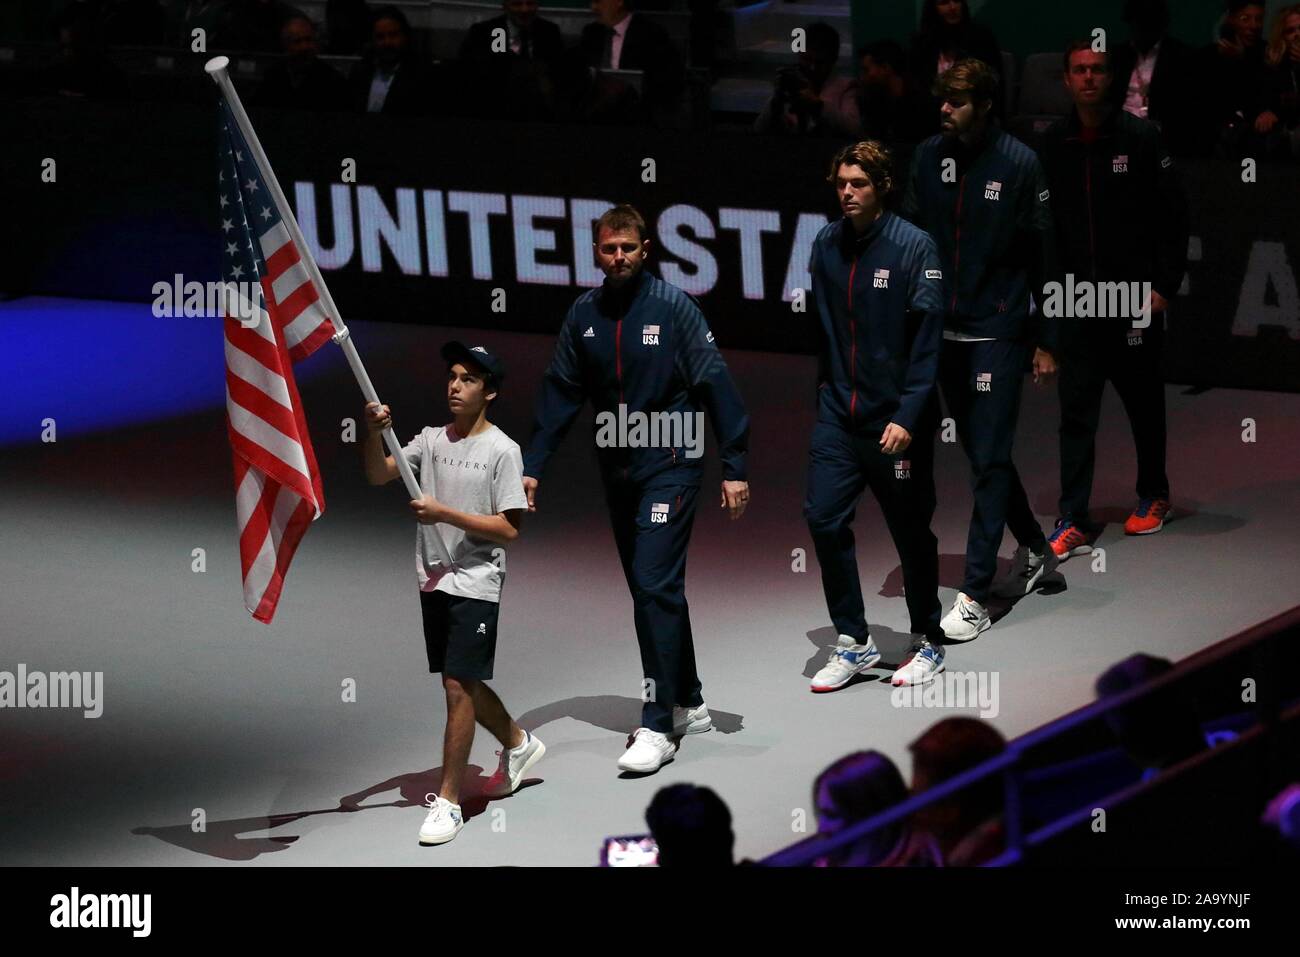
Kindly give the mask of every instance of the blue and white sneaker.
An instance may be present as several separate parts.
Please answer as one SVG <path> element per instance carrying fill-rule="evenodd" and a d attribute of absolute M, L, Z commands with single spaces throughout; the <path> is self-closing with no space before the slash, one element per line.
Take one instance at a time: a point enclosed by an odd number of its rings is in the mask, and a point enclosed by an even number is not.
<path fill-rule="evenodd" d="M 948 641 L 967 641 L 976 637 L 991 626 L 990 614 L 985 606 L 962 592 L 959 592 L 950 611 L 941 620 L 940 625 Z"/>
<path fill-rule="evenodd" d="M 934 645 L 926 638 L 917 638 L 908 654 L 893 676 L 890 683 L 894 686 L 908 686 L 924 684 L 945 670 L 943 647 Z"/>
<path fill-rule="evenodd" d="M 841 634 L 836 647 L 832 651 L 826 664 L 812 679 L 810 687 L 813 692 L 822 693 L 836 690 L 844 686 L 856 675 L 876 664 L 882 657 L 869 635 L 865 644 L 857 644 L 852 637 Z"/>
<path fill-rule="evenodd" d="M 463 816 L 460 806 L 449 801 L 434 793 L 426 794 L 426 806 L 430 809 L 419 833 L 419 842 L 423 845 L 435 845 L 451 842 L 463 827 Z"/>

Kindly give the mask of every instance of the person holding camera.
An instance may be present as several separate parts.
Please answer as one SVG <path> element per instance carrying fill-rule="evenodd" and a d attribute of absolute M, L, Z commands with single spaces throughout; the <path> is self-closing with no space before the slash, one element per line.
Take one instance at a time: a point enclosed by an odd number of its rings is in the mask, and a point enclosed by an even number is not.
<path fill-rule="evenodd" d="M 834 28 L 824 23 L 812 23 L 805 28 L 802 49 L 795 48 L 799 58 L 798 65 L 783 68 L 778 74 L 773 94 L 754 123 L 755 132 L 801 135 L 858 136 L 861 128 L 857 83 L 850 78 L 833 75 L 840 49 L 840 36 Z"/>

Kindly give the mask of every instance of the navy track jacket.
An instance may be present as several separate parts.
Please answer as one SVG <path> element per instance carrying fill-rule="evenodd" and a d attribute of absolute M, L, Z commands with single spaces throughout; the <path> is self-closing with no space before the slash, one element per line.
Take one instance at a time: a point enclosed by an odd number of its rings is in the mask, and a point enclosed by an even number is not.
<path fill-rule="evenodd" d="M 624 288 L 616 291 L 606 284 L 584 293 L 572 305 L 561 326 L 553 359 L 545 373 L 536 406 L 534 432 L 524 459 L 524 475 L 538 478 L 587 399 L 591 400 L 596 411 L 618 414 L 618 405 L 625 404 L 628 412 L 674 412 L 688 415 L 707 410 L 720 450 L 723 479 L 745 481 L 749 417 L 696 300 L 678 288 L 643 271 Z M 640 483 L 673 469 L 683 484 L 698 484 L 702 476 L 702 458 L 686 459 L 684 446 L 647 448 L 597 447 L 598 460 L 605 478 Z"/>
<path fill-rule="evenodd" d="M 954 137 L 933 136 L 919 145 L 914 153 L 901 214 L 933 236 L 942 258 L 946 279 L 947 329 L 972 336 L 1002 339 L 1036 338 L 1050 349 L 1056 324 L 1050 321 L 1029 326 L 1029 296 L 1031 291 L 1041 305 L 1043 285 L 1053 273 L 1055 239 L 1047 178 L 1037 156 L 1023 143 L 996 127 L 989 127 L 980 141 L 969 146 Z"/>
<path fill-rule="evenodd" d="M 1076 280 L 1137 282 L 1150 281 L 1155 291 L 1171 301 L 1177 295 L 1186 269 L 1189 225 L 1186 203 L 1170 156 L 1155 125 L 1115 108 L 1099 128 L 1094 143 L 1084 143 L 1077 110 L 1047 131 L 1039 151 L 1048 174 L 1057 227 L 1059 257 L 1057 282 L 1063 282 L 1065 272 L 1074 273 Z"/>
<path fill-rule="evenodd" d="M 818 382 L 819 418 L 847 429 L 880 431 L 891 421 L 913 433 L 934 390 L 943 325 L 944 303 L 943 274 L 936 245 L 927 233 L 893 214 L 885 211 L 859 238 L 846 218 L 823 226 L 813 243 L 810 271 L 820 330 Z"/>

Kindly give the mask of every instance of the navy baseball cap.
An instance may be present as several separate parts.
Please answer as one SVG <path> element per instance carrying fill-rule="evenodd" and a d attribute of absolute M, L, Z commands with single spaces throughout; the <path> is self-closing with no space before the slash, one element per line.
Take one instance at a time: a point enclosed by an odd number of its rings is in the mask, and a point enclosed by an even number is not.
<path fill-rule="evenodd" d="M 449 364 L 459 362 L 479 367 L 488 373 L 499 387 L 502 383 L 505 375 L 504 365 L 499 357 L 482 346 L 469 347 L 458 341 L 450 341 L 441 348 L 441 355 Z"/>

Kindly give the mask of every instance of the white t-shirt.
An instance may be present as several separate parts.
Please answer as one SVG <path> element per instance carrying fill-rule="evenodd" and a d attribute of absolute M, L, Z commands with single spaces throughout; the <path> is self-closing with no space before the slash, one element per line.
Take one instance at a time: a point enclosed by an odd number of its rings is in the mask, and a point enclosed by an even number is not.
<path fill-rule="evenodd" d="M 522 480 L 522 458 L 519 446 L 495 425 L 472 437 L 459 436 L 452 425 L 441 427 L 425 427 L 402 451 L 418 478 L 421 491 L 454 510 L 481 515 L 493 515 L 513 509 L 528 508 Z M 456 596 L 499 602 L 504 573 L 494 555 L 500 544 L 444 523 L 417 526 L 416 572 L 421 591 L 443 591 Z M 424 540 L 437 528 L 454 564 L 449 569 L 437 562 L 427 565 L 424 556 L 433 553 Z"/>

